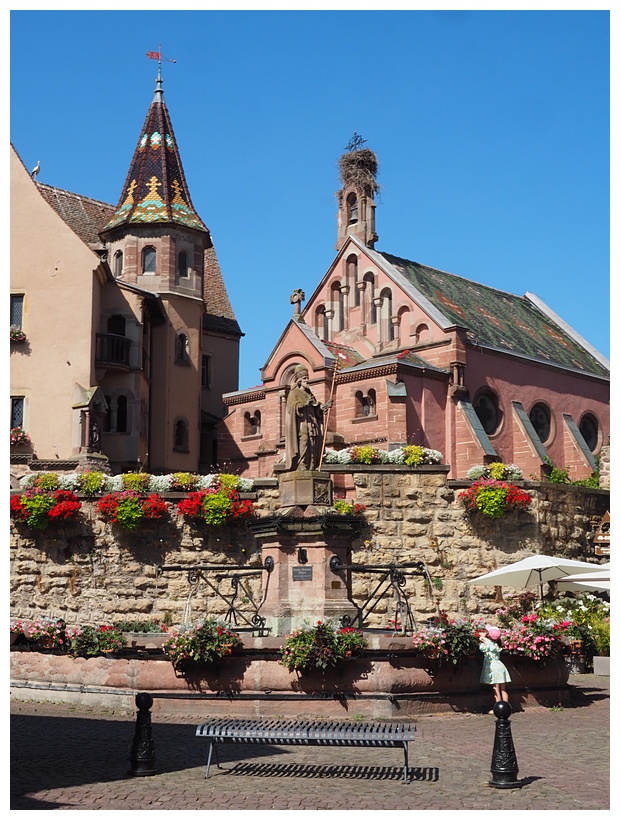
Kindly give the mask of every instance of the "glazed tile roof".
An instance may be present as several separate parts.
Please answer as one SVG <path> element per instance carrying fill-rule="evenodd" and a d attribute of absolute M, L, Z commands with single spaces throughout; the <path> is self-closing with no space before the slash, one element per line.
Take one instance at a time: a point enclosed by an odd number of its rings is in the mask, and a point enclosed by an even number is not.
<path fill-rule="evenodd" d="M 112 218 L 105 227 L 105 231 L 126 224 L 171 223 L 207 232 L 207 228 L 197 214 L 191 201 L 169 115 L 163 96 L 160 77 L 158 79 L 154 98 L 149 108 L 118 205 Z"/>
<path fill-rule="evenodd" d="M 203 318 L 203 329 L 240 336 L 244 335 L 240 329 L 230 302 L 215 249 L 212 245 L 205 251 L 204 260 L 205 268 L 203 297 L 205 301 L 206 312 Z"/>
<path fill-rule="evenodd" d="M 333 356 L 338 365 L 338 369 L 353 367 L 360 364 L 365 361 L 364 356 L 358 351 L 352 347 L 332 342 L 333 341 L 323 340 L 323 343 Z"/>
<path fill-rule="evenodd" d="M 402 275 L 442 314 L 453 323 L 466 328 L 471 344 L 499 349 L 592 374 L 609 377 L 609 370 L 560 326 L 533 304 L 531 300 L 502 291 L 386 253 L 378 252 L 380 256 L 393 266 Z"/>
<path fill-rule="evenodd" d="M 113 214 L 115 210 L 114 206 L 42 183 L 36 182 L 36 186 L 45 200 L 77 235 L 84 242 L 88 244 L 100 244 L 99 232 Z"/>

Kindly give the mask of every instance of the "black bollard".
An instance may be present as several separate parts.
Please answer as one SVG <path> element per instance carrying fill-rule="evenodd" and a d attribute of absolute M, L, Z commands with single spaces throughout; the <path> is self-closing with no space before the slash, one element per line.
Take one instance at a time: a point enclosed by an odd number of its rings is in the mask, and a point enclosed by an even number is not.
<path fill-rule="evenodd" d="M 504 701 L 499 701 L 494 704 L 493 713 L 497 718 L 491 768 L 493 779 L 489 781 L 489 785 L 496 788 L 514 788 L 519 787 L 523 784 L 517 780 L 518 768 L 517 760 L 512 737 L 509 717 L 512 712 L 510 704 Z"/>
<path fill-rule="evenodd" d="M 150 710 L 153 704 L 153 697 L 148 693 L 143 692 L 136 695 L 135 701 L 138 709 L 135 732 L 131 748 L 130 759 L 131 767 L 128 774 L 134 776 L 146 776 L 156 774 L 155 757 Z"/>

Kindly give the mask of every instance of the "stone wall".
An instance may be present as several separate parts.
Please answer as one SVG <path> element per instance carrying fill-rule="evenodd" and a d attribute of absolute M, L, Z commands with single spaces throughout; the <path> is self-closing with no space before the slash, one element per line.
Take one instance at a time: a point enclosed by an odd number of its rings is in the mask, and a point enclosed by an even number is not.
<path fill-rule="evenodd" d="M 366 526 L 353 543 L 351 562 L 357 565 L 379 565 L 424 562 L 424 573 L 408 576 L 404 589 L 417 624 L 442 609 L 452 615 L 492 612 L 500 600 L 494 587 L 470 586 L 466 580 L 536 552 L 567 555 L 578 559 L 594 558 L 591 536 L 609 505 L 609 491 L 531 482 L 521 482 L 534 499 L 530 510 L 509 513 L 499 520 L 465 514 L 457 495 L 468 484 L 446 481 L 446 467 L 410 468 L 394 466 L 357 467 L 352 471 L 350 467 L 333 467 L 351 488 L 348 494 L 366 507 Z M 259 567 L 262 559 L 250 529 L 195 526 L 173 513 L 169 520 L 148 522 L 134 533 L 123 533 L 97 518 L 94 501 L 83 498 L 83 520 L 33 533 L 11 523 L 11 615 L 28 617 L 44 614 L 64 617 L 70 624 L 125 619 L 164 619 L 172 623 L 209 614 L 225 615 L 229 605 L 203 584 L 195 590 L 188 581 L 187 569 L 200 565 Z M 259 516 L 271 515 L 278 507 L 278 492 L 275 478 L 256 481 L 256 502 Z M 381 578 L 375 573 L 351 572 L 351 599 L 361 607 Z M 260 603 L 265 572 L 257 568 L 255 575 L 247 576 L 237 598 L 249 612 L 249 597 Z M 394 595 L 381 601 L 368 618 L 371 626 L 386 627 L 395 601 Z M 229 599 L 233 593 L 229 580 L 217 581 L 215 572 L 206 575 Z M 183 568 L 158 574 L 158 565 Z M 172 510 L 179 497 L 167 496 Z"/>

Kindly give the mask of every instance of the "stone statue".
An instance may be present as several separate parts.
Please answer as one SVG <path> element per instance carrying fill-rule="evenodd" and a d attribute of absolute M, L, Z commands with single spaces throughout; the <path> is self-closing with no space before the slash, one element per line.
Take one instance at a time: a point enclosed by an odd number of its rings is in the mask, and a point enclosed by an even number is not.
<path fill-rule="evenodd" d="M 286 467 L 287 471 L 318 470 L 322 454 L 324 411 L 331 406 L 331 400 L 322 406 L 315 398 L 308 385 L 309 376 L 307 368 L 301 364 L 295 368 L 293 381 L 287 399 L 285 422 L 285 435 Z"/>

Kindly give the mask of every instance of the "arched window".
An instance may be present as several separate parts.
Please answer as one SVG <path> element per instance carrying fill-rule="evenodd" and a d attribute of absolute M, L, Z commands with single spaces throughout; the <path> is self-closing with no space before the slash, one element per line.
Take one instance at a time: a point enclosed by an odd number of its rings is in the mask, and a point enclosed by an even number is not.
<path fill-rule="evenodd" d="M 355 193 L 350 193 L 348 196 L 346 201 L 347 205 L 347 220 L 348 224 L 353 224 L 357 223 L 358 219 L 358 202 L 357 197 Z"/>
<path fill-rule="evenodd" d="M 594 415 L 587 413 L 582 418 L 579 425 L 579 430 L 591 452 L 595 452 L 598 447 L 599 431 L 599 426 L 598 421 Z"/>
<path fill-rule="evenodd" d="M 151 246 L 147 246 L 142 251 L 142 274 L 156 274 L 156 250 Z"/>
<path fill-rule="evenodd" d="M 188 443 L 188 425 L 185 419 L 180 418 L 175 420 L 174 425 L 174 432 L 173 449 L 177 451 L 183 451 L 187 452 L 189 450 Z"/>
<path fill-rule="evenodd" d="M 380 340 L 384 342 L 392 341 L 394 338 L 394 329 L 392 323 L 392 295 L 389 288 L 384 288 L 381 292 L 381 302 L 380 313 L 381 317 L 380 326 Z"/>
<path fill-rule="evenodd" d="M 125 336 L 126 332 L 126 319 L 121 315 L 113 315 L 107 319 L 107 333 L 121 336 Z"/>
<path fill-rule="evenodd" d="M 430 340 L 430 333 L 428 325 L 422 323 L 416 327 L 415 334 L 415 343 L 419 344 Z"/>
<path fill-rule="evenodd" d="M 328 320 L 325 305 L 320 305 L 316 308 L 315 315 L 315 332 L 320 339 L 326 340 L 328 337 Z"/>
<path fill-rule="evenodd" d="M 184 333 L 178 333 L 176 341 L 176 348 L 175 359 L 176 363 L 187 363 L 189 359 L 189 337 Z"/>
<path fill-rule="evenodd" d="M 128 432 L 128 399 L 126 395 L 122 394 L 114 396 L 105 395 L 106 407 L 106 411 L 104 419 L 104 432 L 109 433 L 124 433 Z"/>
<path fill-rule="evenodd" d="M 119 250 L 115 253 L 114 258 L 114 276 L 117 278 L 121 277 L 123 272 L 123 252 Z"/>
<path fill-rule="evenodd" d="M 189 276 L 188 257 L 187 252 L 183 251 L 178 254 L 178 274 L 179 278 L 185 278 Z"/>
<path fill-rule="evenodd" d="M 357 256 L 351 255 L 347 258 L 346 265 L 346 279 L 349 286 L 349 293 L 354 293 L 353 302 L 354 306 L 359 306 L 360 302 L 360 292 L 357 283 L 357 277 L 358 263 Z"/>
<path fill-rule="evenodd" d="M 398 331 L 399 345 L 404 346 L 409 341 L 409 337 L 411 325 L 411 312 L 409 308 L 405 306 L 398 311 Z"/>
<path fill-rule="evenodd" d="M 364 275 L 364 281 L 365 285 L 364 292 L 364 302 L 366 318 L 366 321 L 371 324 L 376 324 L 377 318 L 377 312 L 374 300 L 375 294 L 374 290 L 375 282 L 374 273 L 369 272 Z"/>
<path fill-rule="evenodd" d="M 548 441 L 551 435 L 551 414 L 549 409 L 544 403 L 536 403 L 531 409 L 529 415 L 530 420 L 540 440 L 543 444 Z"/>
<path fill-rule="evenodd" d="M 473 403 L 474 409 L 480 421 L 485 432 L 489 435 L 496 433 L 501 423 L 502 417 L 497 397 L 491 390 L 483 390 L 478 393 Z"/>
<path fill-rule="evenodd" d="M 355 414 L 356 418 L 363 418 L 377 415 L 376 414 L 376 394 L 375 390 L 371 388 L 366 395 L 361 391 L 357 391 L 355 395 Z"/>
<path fill-rule="evenodd" d="M 252 436 L 260 434 L 260 424 L 261 416 L 260 411 L 256 410 L 252 415 L 249 411 L 244 414 L 244 436 Z"/>
<path fill-rule="evenodd" d="M 336 333 L 344 329 L 344 313 L 345 309 L 344 300 L 344 295 L 339 282 L 334 282 L 331 286 L 331 301 L 332 309 L 334 313 L 333 328 Z"/>

